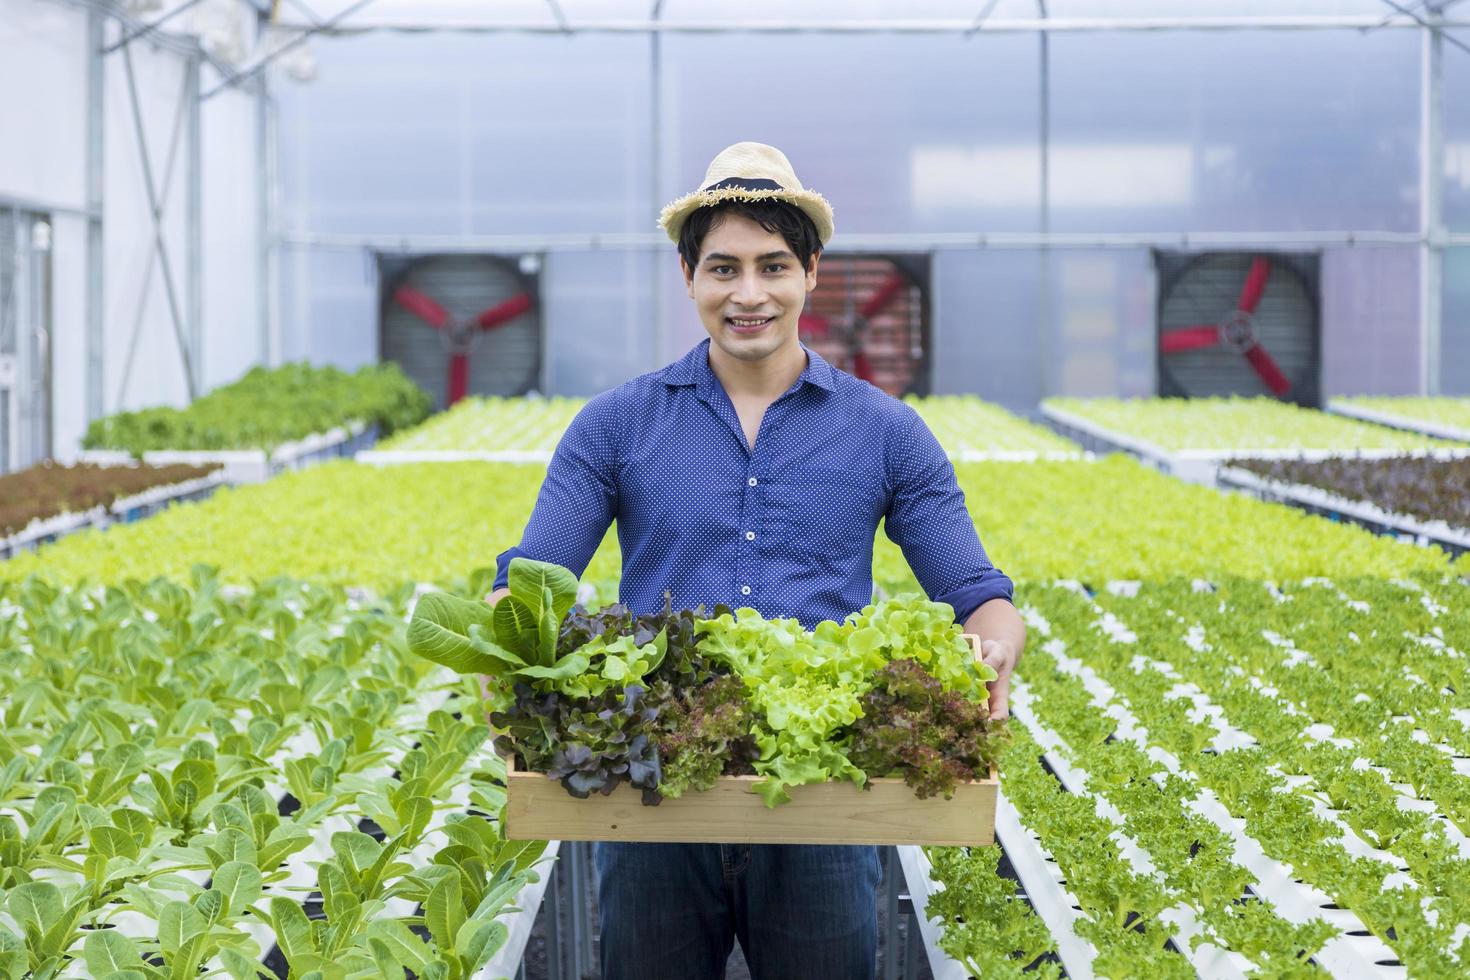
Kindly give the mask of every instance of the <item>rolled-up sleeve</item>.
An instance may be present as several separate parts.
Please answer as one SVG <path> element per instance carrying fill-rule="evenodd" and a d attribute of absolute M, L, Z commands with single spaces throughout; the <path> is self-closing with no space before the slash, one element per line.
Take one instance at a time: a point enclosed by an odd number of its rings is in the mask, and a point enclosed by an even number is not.
<path fill-rule="evenodd" d="M 616 391 L 610 391 L 591 399 L 575 417 L 556 448 L 519 545 L 498 555 L 495 588 L 506 586 L 510 561 L 518 555 L 565 566 L 580 578 L 616 515 L 618 506 L 617 485 L 618 452 Z"/>
<path fill-rule="evenodd" d="M 958 622 L 964 622 L 980 605 L 994 598 L 1014 599 L 1013 582 L 990 562 L 968 511 L 953 468 L 941 446 L 919 416 L 910 410 L 909 424 L 899 427 L 897 440 L 890 450 L 892 493 L 885 519 L 885 532 L 900 548 L 929 599 L 952 605 Z"/>

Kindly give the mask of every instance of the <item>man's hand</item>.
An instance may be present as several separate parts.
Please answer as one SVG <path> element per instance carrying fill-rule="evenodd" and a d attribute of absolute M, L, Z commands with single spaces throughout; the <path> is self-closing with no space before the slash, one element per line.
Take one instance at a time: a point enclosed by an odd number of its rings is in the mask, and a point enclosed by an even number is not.
<path fill-rule="evenodd" d="M 1027 631 L 1023 620 L 1011 602 L 1003 598 L 995 598 L 982 604 L 965 620 L 964 631 L 980 637 L 981 660 L 994 669 L 997 675 L 995 680 L 988 682 L 990 717 L 995 720 L 1008 719 L 1010 680 L 1026 642 Z"/>
<path fill-rule="evenodd" d="M 980 645 L 983 663 L 995 670 L 997 675 L 996 679 L 987 683 L 989 698 L 990 718 L 997 721 L 1009 717 L 1008 705 L 1010 680 L 1018 658 L 1017 650 L 1006 641 L 994 639 L 982 640 Z"/>

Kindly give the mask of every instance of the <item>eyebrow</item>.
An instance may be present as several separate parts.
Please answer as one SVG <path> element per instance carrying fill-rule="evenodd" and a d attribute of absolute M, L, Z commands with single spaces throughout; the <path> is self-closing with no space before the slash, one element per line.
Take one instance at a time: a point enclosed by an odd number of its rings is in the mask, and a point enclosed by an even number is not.
<path fill-rule="evenodd" d="M 756 257 L 756 263 L 762 263 L 779 258 L 786 258 L 794 260 L 796 256 L 788 250 L 780 250 L 764 253 Z M 715 260 L 738 263 L 740 259 L 736 256 L 725 253 L 710 253 L 704 261 L 707 262 Z"/>

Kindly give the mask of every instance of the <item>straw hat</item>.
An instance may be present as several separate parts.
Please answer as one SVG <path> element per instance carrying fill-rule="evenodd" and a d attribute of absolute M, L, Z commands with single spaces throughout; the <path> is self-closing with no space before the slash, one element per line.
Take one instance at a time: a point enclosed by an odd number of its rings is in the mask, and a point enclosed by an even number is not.
<path fill-rule="evenodd" d="M 676 244 L 685 220 L 695 209 L 733 199 L 752 200 L 776 198 L 794 204 L 811 218 L 824 247 L 834 232 L 832 207 L 820 194 L 802 186 L 786 156 L 775 147 L 755 142 L 740 142 L 723 149 L 711 162 L 699 189 L 675 200 L 663 207 L 658 223 Z"/>

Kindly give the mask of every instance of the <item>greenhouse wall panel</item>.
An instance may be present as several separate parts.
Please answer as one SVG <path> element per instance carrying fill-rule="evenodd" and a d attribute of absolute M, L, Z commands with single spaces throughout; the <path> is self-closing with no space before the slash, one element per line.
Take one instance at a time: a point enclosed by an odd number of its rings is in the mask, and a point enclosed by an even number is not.
<path fill-rule="evenodd" d="M 955 251 L 937 253 L 932 276 L 936 295 L 932 366 L 933 390 L 938 394 L 974 392 L 1003 405 L 1030 410 L 1040 398 L 1040 371 L 1035 324 L 1039 315 L 1039 295 L 1034 286 L 1040 275 L 1040 255 L 1027 251 Z"/>
<path fill-rule="evenodd" d="M 1328 249 L 1322 256 L 1322 385 L 1326 395 L 1353 394 L 1398 395 L 1414 393 L 1418 389 L 1420 348 L 1418 287 L 1419 251 L 1409 248 Z"/>
<path fill-rule="evenodd" d="M 572 395 L 591 395 L 612 387 L 646 370 L 653 359 L 654 325 L 652 290 L 638 287 L 652 281 L 654 261 L 666 266 L 674 264 L 671 256 L 637 252 L 600 251 L 560 253 L 550 256 L 543 267 L 543 323 L 547 325 L 547 362 L 543 375 L 551 392 Z M 564 333 L 574 338 L 569 342 L 562 340 Z"/>
<path fill-rule="evenodd" d="M 86 133 L 81 108 L 85 103 L 87 79 L 86 37 L 87 15 L 83 9 L 29 0 L 0 0 L 0 141 L 0 146 L 24 148 L 29 152 L 0 152 L 0 196 L 79 208 L 85 204 Z M 56 126 L 55 119 L 74 119 L 75 125 Z"/>
<path fill-rule="evenodd" d="M 292 230 L 322 233 L 391 234 L 492 234 L 653 230 L 654 215 L 649 214 L 647 71 L 647 41 L 630 37 L 435 36 L 435 71 L 420 70 L 418 37 L 371 35 L 320 43 L 322 82 L 281 88 L 282 168 L 285 217 Z"/>
<path fill-rule="evenodd" d="M 205 389 L 234 380 L 241 372 L 241 365 L 263 359 L 259 237 L 259 202 L 258 161 L 254 149 L 257 134 L 255 97 L 245 93 L 225 92 L 205 103 L 203 111 L 203 280 L 206 285 L 203 304 L 204 340 L 200 371 Z"/>
<path fill-rule="evenodd" d="M 669 143 L 660 204 L 692 189 L 717 151 L 737 140 L 769 142 L 785 151 L 804 184 L 819 189 L 832 204 L 838 233 L 971 231 L 1033 231 L 1038 228 L 1036 159 L 1038 46 L 1033 36 L 974 37 L 851 35 L 691 35 L 667 39 L 664 44 L 664 94 L 668 112 L 664 139 Z M 749 77 L 774 81 L 765 91 L 724 81 L 730 64 L 738 64 Z"/>
<path fill-rule="evenodd" d="M 73 457 L 87 423 L 85 393 L 88 350 L 86 331 L 86 245 L 88 230 L 86 219 L 78 215 L 60 214 L 53 217 L 52 280 L 52 442 L 55 454 L 63 459 Z"/>
<path fill-rule="evenodd" d="M 139 152 L 124 62 L 120 55 L 106 61 L 104 118 L 107 152 L 104 187 L 104 318 L 109 327 L 106 333 L 104 403 L 107 411 L 156 404 L 184 405 L 188 400 L 188 386 L 175 333 L 163 272 L 153 252 L 153 229 L 143 160 Z M 130 50 L 148 155 L 163 212 L 163 235 L 181 318 L 188 324 L 188 265 L 190 258 L 187 213 L 189 192 L 188 112 L 178 113 L 188 63 L 172 52 L 143 45 Z M 171 182 L 163 190 L 174 126 L 181 126 Z M 129 352 L 136 323 L 138 339 L 129 370 Z M 141 296 L 143 316 L 137 316 Z"/>
<path fill-rule="evenodd" d="M 378 360 L 378 306 L 376 274 L 371 258 L 363 251 L 317 251 L 291 248 L 282 255 L 282 359 L 287 360 L 307 360 L 351 370 Z"/>
<path fill-rule="evenodd" d="M 285 223 L 291 235 L 331 234 L 367 247 L 396 235 L 502 236 L 652 231 L 658 207 L 692 187 L 715 152 L 737 138 L 769 141 L 788 153 L 802 179 L 832 200 L 841 234 L 1040 231 L 1040 42 L 1034 35 L 672 34 L 661 37 L 659 187 L 650 168 L 650 41 L 630 35 L 435 34 L 435 72 L 418 71 L 421 36 L 383 32 L 317 40 L 320 80 L 280 87 Z M 1419 222 L 1419 37 L 1409 30 L 1064 33 L 1050 36 L 1050 230 L 1102 234 L 1118 232 L 1416 230 Z M 981 363 L 1006 365 L 996 399 L 1026 409 L 1044 393 L 1142 395 L 1154 391 L 1154 280 L 1148 248 L 1053 253 L 1044 288 L 1038 251 L 970 256 L 939 248 L 933 259 L 933 391 L 966 390 Z M 578 283 L 564 272 L 582 262 L 551 255 L 542 282 L 544 309 L 559 312 L 548 324 L 546 377 L 555 392 L 589 389 L 676 358 L 703 335 L 676 271 L 661 268 L 652 295 L 644 277 Z M 1417 384 L 1417 255 L 1408 247 L 1379 262 L 1380 250 L 1328 248 L 1322 265 L 1322 309 L 1345 333 L 1323 343 L 1325 392 L 1407 391 Z M 304 259 L 291 247 L 282 311 L 287 348 L 351 361 L 344 338 L 373 336 L 376 318 L 354 326 L 335 318 L 372 307 L 377 288 L 360 260 Z M 648 308 L 641 347 L 622 343 L 588 375 L 573 368 L 610 335 L 600 316 L 575 314 L 612 298 L 619 309 Z M 1446 98 L 1447 213 L 1458 208 L 1459 144 L 1470 139 L 1468 110 Z M 968 295 L 1049 320 L 1044 332 L 1024 321 L 974 337 Z M 713 66 L 735 63 L 752 78 L 782 78 L 790 92 L 764 95 L 717 84 Z M 1446 93 L 1468 70 L 1446 58 Z M 627 271 L 651 268 L 636 256 L 621 263 Z M 1037 365 L 1045 350 L 1052 359 L 1044 382 Z"/>
<path fill-rule="evenodd" d="M 1443 202 L 1445 224 L 1453 231 L 1470 233 L 1470 99 L 1464 95 L 1470 92 L 1470 53 L 1445 42 L 1443 47 L 1441 92 L 1445 154 L 1445 174 Z M 1470 29 L 1446 33 L 1466 45 L 1470 45 Z"/>
<path fill-rule="evenodd" d="M 1051 39 L 1053 179 L 1053 230 L 1061 231 L 1261 230 L 1271 231 L 1344 228 L 1413 231 L 1418 227 L 1418 36 L 1409 31 L 1319 31 L 1305 33 L 1192 31 L 1061 35 Z"/>
<path fill-rule="evenodd" d="M 1470 396 L 1470 247 L 1447 249 L 1445 264 L 1445 294 L 1443 310 L 1442 355 L 1442 389 L 1444 394 Z"/>

